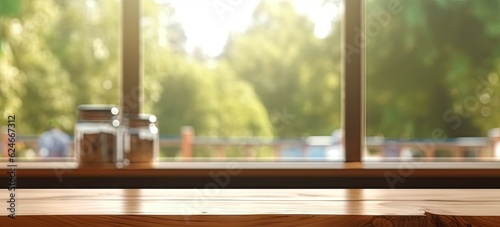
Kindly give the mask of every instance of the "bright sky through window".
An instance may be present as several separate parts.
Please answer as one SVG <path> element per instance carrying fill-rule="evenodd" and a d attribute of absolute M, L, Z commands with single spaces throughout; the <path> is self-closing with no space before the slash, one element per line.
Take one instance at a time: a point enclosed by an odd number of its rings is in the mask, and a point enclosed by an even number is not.
<path fill-rule="evenodd" d="M 222 52 L 230 32 L 239 32 L 243 31 L 248 27 L 253 12 L 259 3 L 259 0 L 192 0 L 184 1 L 158 0 L 158 2 L 171 2 L 176 11 L 176 15 L 184 28 L 188 39 L 187 48 L 188 52 L 192 52 L 198 47 L 207 55 L 213 57 L 217 56 Z M 315 34 L 318 38 L 322 38 L 326 36 L 330 33 L 331 20 L 340 15 L 342 8 L 340 1 L 336 0 L 312 0 L 308 1 L 298 0 L 292 0 L 296 8 L 299 13 L 306 14 L 315 25 Z"/>

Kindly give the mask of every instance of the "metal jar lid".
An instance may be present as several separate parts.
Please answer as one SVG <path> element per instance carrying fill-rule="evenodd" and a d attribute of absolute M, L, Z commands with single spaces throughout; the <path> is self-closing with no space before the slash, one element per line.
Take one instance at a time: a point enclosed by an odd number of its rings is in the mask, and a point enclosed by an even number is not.
<path fill-rule="evenodd" d="M 78 121 L 104 121 L 113 120 L 118 115 L 119 111 L 118 107 L 114 105 L 94 104 L 85 104 L 83 105 L 79 105 L 78 108 Z"/>
<path fill-rule="evenodd" d="M 151 124 L 155 124 L 157 119 L 155 115 L 147 114 L 132 114 L 128 115 L 124 115 L 124 119 L 125 120 L 129 127 L 147 127 L 151 125 Z"/>

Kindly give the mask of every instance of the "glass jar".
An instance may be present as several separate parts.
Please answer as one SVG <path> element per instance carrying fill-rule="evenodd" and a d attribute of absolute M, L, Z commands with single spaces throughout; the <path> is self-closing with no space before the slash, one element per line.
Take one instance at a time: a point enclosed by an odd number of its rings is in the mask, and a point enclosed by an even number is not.
<path fill-rule="evenodd" d="M 157 160 L 159 153 L 159 135 L 156 123 L 157 119 L 155 115 L 145 114 L 140 114 L 136 115 L 128 115 L 123 118 L 125 132 L 124 130 L 124 160 L 123 162 L 125 166 L 129 164 L 153 164 Z"/>
<path fill-rule="evenodd" d="M 91 105 L 87 104 L 78 106 L 78 120 L 75 129 L 75 146 L 76 156 L 80 167 L 85 166 L 91 166 L 107 164 L 112 164 L 116 162 L 118 153 L 117 148 L 118 129 L 120 122 L 118 118 L 119 109 L 115 106 L 111 105 Z"/>

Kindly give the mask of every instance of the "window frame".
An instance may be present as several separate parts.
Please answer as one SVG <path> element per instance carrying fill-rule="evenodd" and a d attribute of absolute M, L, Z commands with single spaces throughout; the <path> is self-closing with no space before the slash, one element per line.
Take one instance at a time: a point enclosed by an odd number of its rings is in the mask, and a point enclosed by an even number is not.
<path fill-rule="evenodd" d="M 500 188 L 500 164 L 496 162 L 410 162 L 406 161 L 390 162 L 363 162 L 362 153 L 364 146 L 364 128 L 365 124 L 364 109 L 364 47 L 360 40 L 356 40 L 356 28 L 364 28 L 364 0 L 344 0 L 345 6 L 342 35 L 342 130 L 344 131 L 345 161 L 341 162 L 215 162 L 206 163 L 200 162 L 166 162 L 153 166 L 132 165 L 125 169 L 118 169 L 113 165 L 97 169 L 78 169 L 75 163 L 60 163 L 54 162 L 18 163 L 18 187 L 25 188 L 191 188 L 207 187 L 211 183 L 219 183 L 220 188 Z M 141 55 L 140 24 L 141 0 L 122 0 L 122 76 L 121 103 L 123 114 L 139 114 L 142 103 L 141 83 L 142 67 Z M 358 52 L 349 52 L 349 47 L 359 47 Z M 7 181 L 8 176 L 3 174 L 0 179 Z M 348 53 L 349 60 L 345 61 Z"/>

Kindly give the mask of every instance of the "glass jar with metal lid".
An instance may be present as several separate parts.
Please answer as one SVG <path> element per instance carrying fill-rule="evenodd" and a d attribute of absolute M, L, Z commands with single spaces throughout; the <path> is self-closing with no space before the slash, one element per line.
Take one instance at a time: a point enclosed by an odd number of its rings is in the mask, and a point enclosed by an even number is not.
<path fill-rule="evenodd" d="M 124 159 L 123 163 L 125 166 L 131 163 L 140 164 L 152 164 L 158 158 L 159 148 L 159 135 L 156 123 L 157 119 L 155 115 L 145 114 L 138 114 L 136 115 L 128 115 L 123 117 L 123 123 L 125 131 L 124 134 Z"/>
<path fill-rule="evenodd" d="M 120 148 L 116 147 L 119 143 L 116 139 L 121 137 L 119 134 L 118 127 L 120 126 L 120 122 L 118 118 L 119 109 L 113 105 L 95 105 L 87 104 L 78 106 L 78 121 L 75 128 L 75 146 L 76 156 L 80 167 L 83 166 L 90 166 L 106 164 L 112 164 L 116 162 L 118 151 Z"/>

